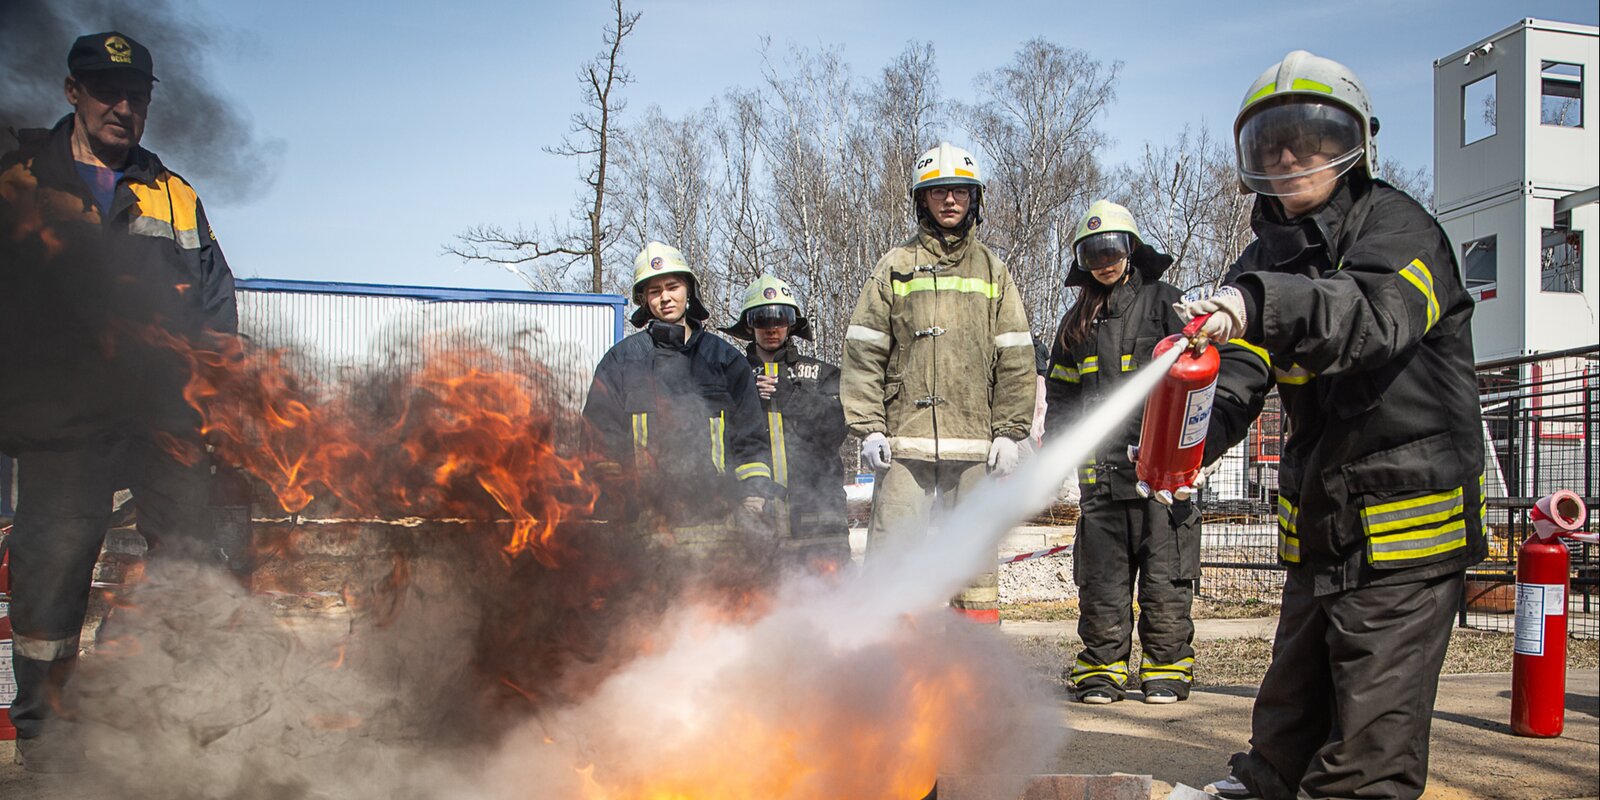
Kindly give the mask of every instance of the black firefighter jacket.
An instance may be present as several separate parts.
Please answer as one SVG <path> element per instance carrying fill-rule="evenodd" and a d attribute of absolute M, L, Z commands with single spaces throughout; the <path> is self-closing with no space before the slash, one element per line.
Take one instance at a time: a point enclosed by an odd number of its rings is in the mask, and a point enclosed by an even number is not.
<path fill-rule="evenodd" d="M 1119 387 L 1130 374 L 1150 363 L 1155 345 L 1168 335 L 1180 332 L 1184 324 L 1171 307 L 1182 297 L 1178 288 L 1159 280 L 1173 259 L 1145 245 L 1135 250 L 1126 280 L 1116 286 L 1093 323 L 1091 336 L 1068 349 L 1063 347 L 1065 316 L 1056 332 L 1046 376 L 1046 438 L 1060 436 Z M 1138 499 L 1134 469 L 1127 456 L 1127 447 L 1138 443 L 1143 412 L 1142 405 L 1127 416 L 1111 434 L 1105 438 L 1077 473 L 1082 498 L 1106 492 L 1115 500 Z M 1074 263 L 1066 280 L 1068 286 L 1083 286 L 1095 279 Z"/>
<path fill-rule="evenodd" d="M 1246 295 L 1248 332 L 1220 349 L 1222 364 L 1206 449 L 1209 463 L 1242 438 L 1272 385 L 1278 388 L 1289 433 L 1280 460 L 1278 518 L 1280 559 L 1292 569 L 1305 569 L 1318 596 L 1361 586 L 1416 581 L 1461 570 L 1485 557 L 1482 432 L 1470 326 L 1473 307 L 1445 232 L 1417 202 L 1387 184 L 1358 175 L 1346 180 L 1322 210 L 1305 218 L 1286 220 L 1277 201 L 1258 197 L 1251 224 L 1258 236 L 1224 278 Z"/>
<path fill-rule="evenodd" d="M 640 507 L 660 513 L 673 525 L 709 522 L 726 514 L 740 497 L 774 497 L 765 417 L 747 361 L 732 345 L 696 326 L 686 340 L 682 326 L 651 321 L 644 330 L 629 336 L 609 350 L 598 365 L 582 414 L 590 425 L 591 446 L 603 459 L 600 472 L 620 472 L 636 481 L 638 495 L 630 499 L 630 518 Z"/>
<path fill-rule="evenodd" d="M 188 373 L 177 353 L 157 341 L 167 334 L 191 342 L 207 329 L 230 333 L 238 330 L 233 278 L 195 191 L 149 151 L 135 147 L 105 219 L 77 172 L 70 150 L 74 118 L 68 115 L 51 130 L 31 129 L 18 132 L 19 148 L 0 157 L 0 363 L 0 449 L 10 453 L 58 447 L 131 426 L 175 430 L 197 423 L 180 394 Z"/>
<path fill-rule="evenodd" d="M 762 401 L 772 455 L 773 477 L 788 501 L 791 536 L 849 534 L 840 449 L 848 433 L 840 397 L 840 370 L 831 364 L 800 354 L 790 345 L 779 350 L 773 364 L 763 362 L 754 344 L 748 345 L 746 353 L 753 375 L 772 374 L 777 377 L 777 390 L 771 398 Z"/>

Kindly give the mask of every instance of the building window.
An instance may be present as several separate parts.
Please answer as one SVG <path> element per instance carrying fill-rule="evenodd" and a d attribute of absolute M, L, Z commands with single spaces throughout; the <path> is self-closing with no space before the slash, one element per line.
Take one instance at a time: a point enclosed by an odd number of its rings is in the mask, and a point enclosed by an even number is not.
<path fill-rule="evenodd" d="M 1583 127 L 1582 88 L 1583 78 L 1581 65 L 1548 61 L 1542 61 L 1541 66 L 1541 124 L 1568 127 Z"/>
<path fill-rule="evenodd" d="M 1496 236 L 1489 236 L 1465 243 L 1461 246 L 1463 267 L 1466 279 L 1466 288 L 1479 301 L 1493 299 L 1497 293 Z"/>
<path fill-rule="evenodd" d="M 1557 216 L 1555 229 L 1542 229 L 1540 256 L 1541 274 L 1541 290 L 1548 292 L 1581 293 L 1583 289 L 1582 248 L 1582 233 L 1570 229 L 1570 213 L 1565 213 Z"/>
<path fill-rule="evenodd" d="M 1462 90 L 1462 144 L 1465 146 L 1495 135 L 1497 122 L 1496 93 L 1496 72 L 1490 74 L 1464 86 Z"/>

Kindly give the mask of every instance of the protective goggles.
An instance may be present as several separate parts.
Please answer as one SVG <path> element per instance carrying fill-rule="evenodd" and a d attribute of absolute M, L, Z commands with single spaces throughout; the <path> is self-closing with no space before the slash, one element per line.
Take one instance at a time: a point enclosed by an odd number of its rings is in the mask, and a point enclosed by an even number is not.
<path fill-rule="evenodd" d="M 1132 238 L 1127 232 L 1111 231 L 1091 235 L 1078 241 L 1073 249 L 1079 266 L 1087 270 L 1100 270 L 1114 265 L 1128 257 L 1132 248 Z"/>
<path fill-rule="evenodd" d="M 1295 187 L 1292 180 L 1335 169 L 1340 176 L 1359 160 L 1365 148 L 1361 119 L 1343 107 L 1318 102 L 1295 102 L 1265 108 L 1251 115 L 1239 128 L 1237 152 L 1241 181 L 1254 192 L 1274 196 L 1283 196 L 1309 190 Z"/>
<path fill-rule="evenodd" d="M 798 316 L 796 308 L 790 305 L 775 304 L 755 307 L 745 312 L 744 319 L 746 324 L 751 328 L 768 328 L 794 325 Z"/>

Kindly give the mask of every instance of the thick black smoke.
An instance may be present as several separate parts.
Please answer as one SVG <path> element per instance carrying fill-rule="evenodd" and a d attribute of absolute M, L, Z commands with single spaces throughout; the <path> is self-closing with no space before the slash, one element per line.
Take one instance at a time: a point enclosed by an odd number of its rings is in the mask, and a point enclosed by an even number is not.
<path fill-rule="evenodd" d="M 71 110 L 63 94 L 67 52 L 77 36 L 116 29 L 148 47 L 153 54 L 157 83 L 143 146 L 157 153 L 169 167 L 191 179 L 204 197 L 213 204 L 244 201 L 265 192 L 273 183 L 284 147 L 282 141 L 262 138 L 254 129 L 247 115 L 213 83 L 208 67 L 209 56 L 227 44 L 229 34 L 204 25 L 202 10 L 187 3 L 164 0 L 0 0 L 0 151 L 15 146 L 6 130 L 50 126 Z"/>

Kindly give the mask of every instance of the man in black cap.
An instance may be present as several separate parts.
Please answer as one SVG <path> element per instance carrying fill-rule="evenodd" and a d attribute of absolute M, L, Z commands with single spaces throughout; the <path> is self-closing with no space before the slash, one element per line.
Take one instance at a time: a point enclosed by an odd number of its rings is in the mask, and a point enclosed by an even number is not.
<path fill-rule="evenodd" d="M 13 531 L 4 544 L 10 555 L 17 697 L 9 713 L 18 731 L 17 759 L 32 772 L 73 772 L 83 761 L 65 688 L 77 658 L 93 569 L 103 542 L 115 488 L 132 487 L 141 531 L 155 554 L 211 558 L 205 522 L 211 484 L 210 465 L 198 433 L 198 419 L 181 396 L 187 370 L 168 344 L 194 343 L 208 331 L 236 332 L 234 281 L 194 189 L 140 144 L 156 80 L 150 51 L 123 33 L 109 32 L 80 37 L 69 51 L 65 95 L 74 110 L 50 129 L 21 130 L 17 149 L 0 157 L 0 352 L 6 353 L 6 376 L 0 383 L 0 450 L 17 458 L 18 504 Z"/>

